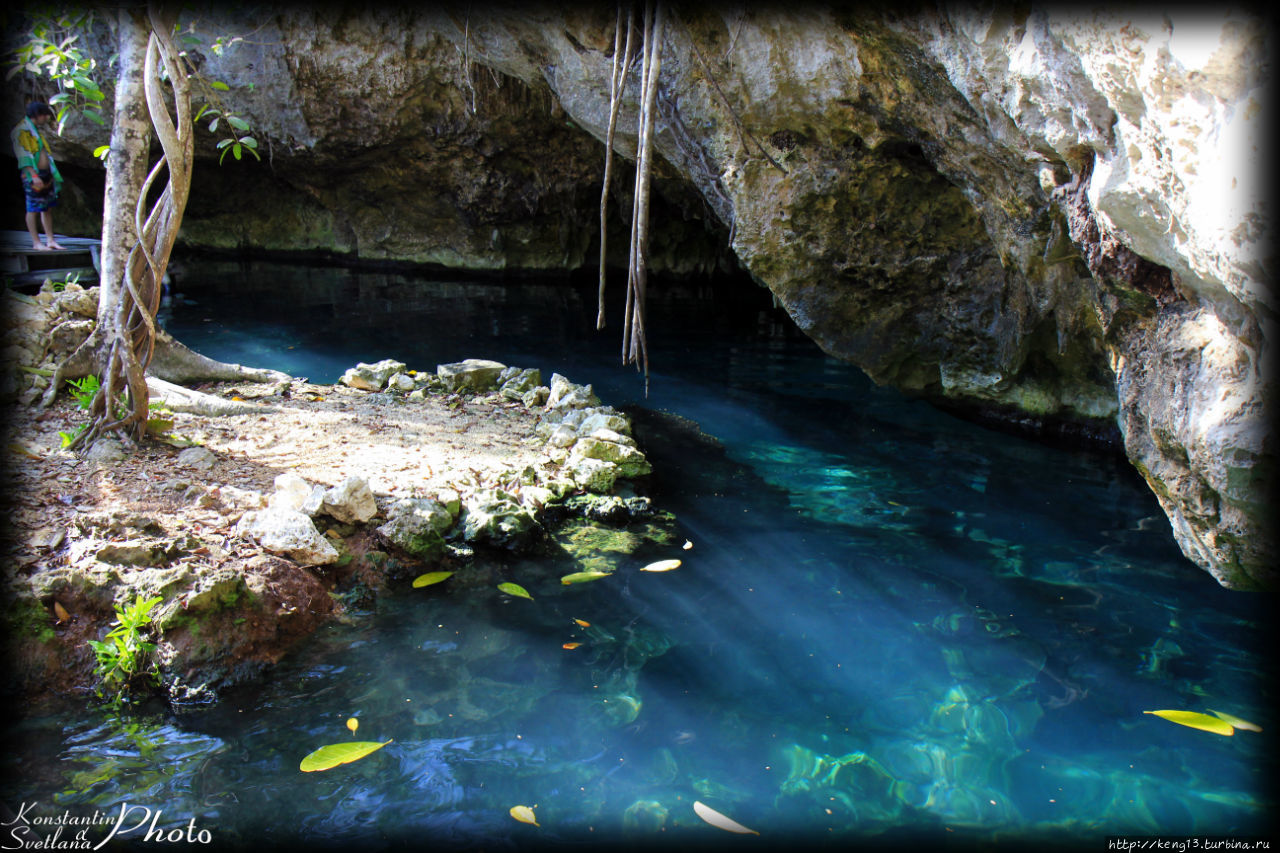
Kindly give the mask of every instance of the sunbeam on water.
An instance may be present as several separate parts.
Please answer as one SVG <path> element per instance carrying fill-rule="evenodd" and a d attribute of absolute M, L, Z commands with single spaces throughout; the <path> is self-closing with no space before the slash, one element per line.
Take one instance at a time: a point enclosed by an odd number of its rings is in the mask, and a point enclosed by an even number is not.
<path fill-rule="evenodd" d="M 752 287 L 656 286 L 648 309 L 653 370 L 647 399 L 635 370 L 618 366 L 616 334 L 594 330 L 594 288 L 531 282 L 451 282 L 264 263 L 190 271 L 164 318 L 170 332 L 207 355 L 331 382 L 355 362 L 395 357 L 419 369 L 474 356 L 566 375 L 634 414 L 637 435 L 656 469 L 645 487 L 693 547 L 635 552 L 609 577 L 566 586 L 558 579 L 582 568 L 560 556 L 497 563 L 533 596 L 523 600 L 487 587 L 452 592 L 449 584 L 396 590 L 349 624 L 331 624 L 251 687 L 229 692 L 215 709 L 181 716 L 71 712 L 19 721 L 9 734 L 5 803 L 40 801 L 77 814 L 132 805 L 164 810 L 163 825 L 207 827 L 221 844 L 427 842 L 434 848 L 568 844 L 599 840 L 722 842 L 738 823 L 763 837 L 839 845 L 883 839 L 1102 839 L 1109 835 L 1253 836 L 1269 829 L 1271 694 L 1261 598 L 1222 590 L 1181 556 L 1153 497 L 1124 461 L 1107 454 L 1044 446 L 970 425 L 869 383 L 857 370 L 824 356 Z M 1226 711 L 1262 725 L 1227 738 L 1143 714 L 1162 708 Z M 298 761 L 319 746 L 353 739 L 391 742 L 361 760 L 321 772 L 301 773 Z M 646 562 L 680 558 L 674 571 L 641 572 Z"/>

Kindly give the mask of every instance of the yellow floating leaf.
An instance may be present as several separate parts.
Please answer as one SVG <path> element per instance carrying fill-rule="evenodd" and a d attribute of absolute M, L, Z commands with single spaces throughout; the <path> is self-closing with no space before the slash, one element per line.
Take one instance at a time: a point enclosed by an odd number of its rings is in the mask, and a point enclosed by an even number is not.
<path fill-rule="evenodd" d="M 357 730 L 359 723 L 357 718 L 351 716 L 346 722 L 346 727 L 354 734 Z"/>
<path fill-rule="evenodd" d="M 678 568 L 683 562 L 678 559 L 669 559 L 652 563 L 641 568 L 640 571 L 657 572 L 663 572 L 672 570 Z"/>
<path fill-rule="evenodd" d="M 583 644 L 579 642 L 570 642 L 562 645 L 562 648 L 566 650 L 573 650 L 581 646 Z"/>
<path fill-rule="evenodd" d="M 340 765 L 353 762 L 362 758 L 392 742 L 389 740 L 385 742 L 355 742 L 327 745 L 314 751 L 302 759 L 299 766 L 301 771 L 310 772 L 327 770 Z"/>
<path fill-rule="evenodd" d="M 695 800 L 693 807 L 696 814 L 703 820 L 709 824 L 726 831 L 741 834 L 750 834 L 759 835 L 759 833 L 740 824 L 721 813 Z"/>
<path fill-rule="evenodd" d="M 1196 712 L 1177 710 L 1158 710 L 1154 711 L 1144 711 L 1145 714 L 1151 714 L 1181 725 L 1227 736 L 1233 735 L 1234 731 L 1232 724 L 1218 717 Z"/>
<path fill-rule="evenodd" d="M 509 811 L 510 815 L 516 820 L 523 823 L 539 826 L 533 808 L 522 805 L 512 806 Z"/>
<path fill-rule="evenodd" d="M 569 574 L 562 577 L 560 582 L 564 585 L 569 585 L 588 582 L 609 576 L 609 573 L 596 571 L 584 571 Z"/>
<path fill-rule="evenodd" d="M 683 550 L 689 550 L 693 548 L 693 543 L 687 539 L 682 546 Z"/>
<path fill-rule="evenodd" d="M 1226 722 L 1236 729 L 1242 729 L 1257 732 L 1261 732 L 1262 728 L 1256 724 L 1230 714 L 1211 709 L 1210 712 Z"/>
<path fill-rule="evenodd" d="M 590 623 L 585 620 L 575 618 L 573 621 L 578 625 L 582 627 L 590 627 Z"/>
<path fill-rule="evenodd" d="M 67 610 L 56 599 L 53 604 L 54 612 L 59 622 L 69 622 L 71 617 Z"/>
<path fill-rule="evenodd" d="M 531 595 L 522 586 L 509 582 L 498 584 L 498 589 L 510 595 L 533 600 Z"/>
<path fill-rule="evenodd" d="M 450 577 L 455 572 L 449 571 L 438 571 L 424 574 L 419 576 L 412 581 L 412 588 L 419 588 L 424 587 L 438 583 Z"/>

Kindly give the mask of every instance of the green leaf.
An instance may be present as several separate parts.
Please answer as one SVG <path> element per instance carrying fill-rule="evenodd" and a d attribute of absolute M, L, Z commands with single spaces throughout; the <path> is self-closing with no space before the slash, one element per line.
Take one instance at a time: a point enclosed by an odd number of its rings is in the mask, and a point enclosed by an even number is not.
<path fill-rule="evenodd" d="M 229 124 L 231 124 L 233 128 L 242 131 L 248 130 L 250 127 L 249 123 L 238 117 L 233 115 L 227 115 L 226 118 Z"/>
<path fill-rule="evenodd" d="M 1234 728 L 1258 732 L 1262 731 L 1261 727 L 1254 723 L 1224 712 L 1210 709 L 1210 713 L 1225 721 Z"/>
<path fill-rule="evenodd" d="M 1223 719 L 1202 713 L 1178 710 L 1158 710 L 1154 711 L 1144 711 L 1143 713 L 1157 716 L 1177 724 L 1226 736 L 1231 736 L 1234 732 L 1232 724 Z"/>
<path fill-rule="evenodd" d="M 299 768 L 302 772 L 311 772 L 327 770 L 340 765 L 356 761 L 392 742 L 390 739 L 385 742 L 353 742 L 327 745 L 319 748 L 302 759 Z"/>
<path fill-rule="evenodd" d="M 240 137 L 239 141 L 247 147 L 251 149 L 256 148 L 257 144 L 256 139 L 250 136 Z"/>
<path fill-rule="evenodd" d="M 110 150 L 110 145 L 103 145 L 94 149 L 93 156 L 96 158 L 105 160 Z"/>
<path fill-rule="evenodd" d="M 412 581 L 412 588 L 419 588 L 424 587 L 438 583 L 450 577 L 455 572 L 449 571 L 438 571 L 424 574 L 419 576 Z"/>
<path fill-rule="evenodd" d="M 229 91 L 230 89 L 229 85 L 224 82 L 220 81 L 214 81 L 210 83 L 212 89 L 223 91 Z"/>
<path fill-rule="evenodd" d="M 569 585 L 588 582 L 609 576 L 610 573 L 594 571 L 584 571 L 569 574 L 562 577 L 560 582 L 564 585 Z"/>
<path fill-rule="evenodd" d="M 498 585 L 498 589 L 510 595 L 533 600 L 531 595 L 522 587 L 514 583 L 507 582 Z"/>

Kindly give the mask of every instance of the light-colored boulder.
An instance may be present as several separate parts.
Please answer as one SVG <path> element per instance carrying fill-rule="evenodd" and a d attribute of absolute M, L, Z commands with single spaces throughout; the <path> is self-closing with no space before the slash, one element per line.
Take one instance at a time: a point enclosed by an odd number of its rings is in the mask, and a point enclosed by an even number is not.
<path fill-rule="evenodd" d="M 268 508 L 296 512 L 301 511 L 313 491 L 313 485 L 307 481 L 294 471 L 287 471 L 277 476 L 274 481 L 274 491 L 268 499 Z"/>
<path fill-rule="evenodd" d="M 310 518 L 302 512 L 280 508 L 270 508 L 262 511 L 248 511 L 241 517 L 236 529 L 238 535 L 256 543 L 265 550 L 288 558 L 303 565 L 326 565 L 337 561 L 339 557 L 337 550 L 319 532 Z"/>
<path fill-rule="evenodd" d="M 574 460 L 569 467 L 569 473 L 574 482 L 581 488 L 600 494 L 605 494 L 611 491 L 619 475 L 618 465 L 602 459 L 581 457 Z"/>
<path fill-rule="evenodd" d="M 406 367 L 405 363 L 389 359 L 384 360 L 371 364 L 360 362 L 356 366 L 345 371 L 339 381 L 343 384 L 360 390 L 373 391 L 380 391 L 387 383 L 391 376 L 404 371 Z"/>
<path fill-rule="evenodd" d="M 615 464 L 620 477 L 632 477 L 641 476 L 651 473 L 652 469 L 650 464 L 641 452 L 635 447 L 591 436 L 579 439 L 573 446 L 567 464 L 574 469 L 580 460 L 589 459 L 603 460 Z"/>
<path fill-rule="evenodd" d="M 461 518 L 464 537 L 468 542 L 495 546 L 519 551 L 533 543 L 541 532 L 541 528 L 531 512 L 513 496 L 505 491 L 495 489 L 481 491 L 464 498 Z"/>
<path fill-rule="evenodd" d="M 348 523 L 365 523 L 375 516 L 378 510 L 375 498 L 366 480 L 361 477 L 353 475 L 347 477 L 340 483 L 324 492 L 322 498 L 321 511 L 341 522 Z"/>
<path fill-rule="evenodd" d="M 414 391 L 417 387 L 417 383 L 414 377 L 402 372 L 397 372 L 389 377 L 386 386 L 388 390 L 406 393 Z"/>
<path fill-rule="evenodd" d="M 447 391 L 454 392 L 465 389 L 481 391 L 494 389 L 498 377 L 506 367 L 499 362 L 480 359 L 466 359 L 460 362 L 437 365 L 437 374 Z"/>
<path fill-rule="evenodd" d="M 541 371 L 536 368 L 525 368 L 506 378 L 499 377 L 499 389 L 503 397 L 512 400 L 523 401 L 525 395 L 541 386 Z"/>
<path fill-rule="evenodd" d="M 377 532 L 384 541 L 421 559 L 434 559 L 443 554 L 444 548 L 443 534 L 451 528 L 455 520 L 446 507 L 438 501 L 428 498 L 403 498 L 392 504 L 387 511 L 387 522 L 377 528 Z"/>

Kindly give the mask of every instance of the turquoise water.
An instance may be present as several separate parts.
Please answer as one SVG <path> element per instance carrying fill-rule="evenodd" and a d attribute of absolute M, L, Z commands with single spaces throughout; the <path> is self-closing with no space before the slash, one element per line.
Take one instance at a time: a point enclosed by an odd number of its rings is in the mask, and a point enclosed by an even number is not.
<path fill-rule="evenodd" d="M 229 693 L 213 710 L 176 716 L 159 709 L 127 718 L 78 713 L 16 720 L 7 732 L 5 804 L 37 800 L 46 813 L 162 809 L 159 826 L 207 828 L 215 845 L 338 845 L 510 849 L 618 844 L 876 845 L 1026 842 L 1097 843 L 1111 835 L 1256 836 L 1271 829 L 1273 674 L 1266 660 L 1270 598 L 1226 592 L 1181 556 L 1151 493 L 1121 458 L 1041 445 L 968 424 L 870 383 L 855 369 L 822 355 L 757 288 L 658 285 L 650 304 L 652 373 L 648 398 L 634 369 L 619 367 L 616 310 L 605 333 L 595 332 L 594 288 L 542 283 L 451 282 L 257 263 L 180 280 L 166 326 L 205 354 L 331 382 L 355 361 L 395 357 L 419 368 L 482 356 L 591 383 L 607 403 L 634 408 L 637 435 L 657 470 L 645 488 L 693 548 L 641 551 L 603 582 L 563 587 L 568 561 L 492 558 L 495 570 L 529 588 L 533 602 L 488 591 L 400 590 L 348 624 L 328 626 L 257 685 Z M 360 738 L 393 742 L 361 761 L 324 773 L 300 774 L 297 762 L 315 747 L 351 739 L 344 720 L 358 716 Z M 1228 711 L 1264 727 L 1224 737 L 1172 724 L 1141 712 L 1165 708 Z M 698 800 L 761 834 L 733 836 L 700 820 L 691 805 Z M 676 556 L 684 565 L 663 574 L 638 572 L 647 561 Z M 534 805 L 540 827 L 515 822 L 508 809 Z"/>

